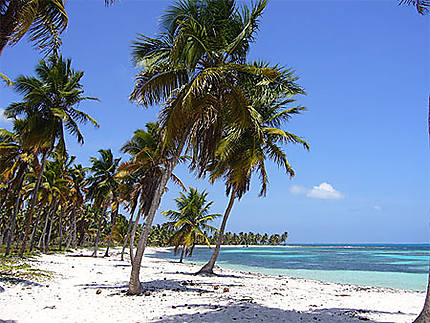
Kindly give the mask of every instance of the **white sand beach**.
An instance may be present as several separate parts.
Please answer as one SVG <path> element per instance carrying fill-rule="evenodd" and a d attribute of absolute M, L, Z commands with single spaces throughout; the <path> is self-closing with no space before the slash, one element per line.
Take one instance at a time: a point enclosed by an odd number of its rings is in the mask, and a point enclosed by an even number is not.
<path fill-rule="evenodd" d="M 279 276 L 248 273 L 218 268 L 217 272 L 222 275 L 215 277 L 203 277 L 191 275 L 201 266 L 189 264 L 182 264 L 162 259 L 145 257 L 142 263 L 141 280 L 146 292 L 143 296 L 125 296 L 130 270 L 129 261 L 120 261 L 116 248 L 109 258 L 97 258 L 85 257 L 92 253 L 88 250 L 81 250 L 66 254 L 43 255 L 32 261 L 31 267 L 54 272 L 53 278 L 49 281 L 33 282 L 23 280 L 12 283 L 2 278 L 0 285 L 6 290 L 0 293 L 0 322 L 211 322 L 357 322 L 361 321 L 380 322 L 411 322 L 420 310 L 426 295 L 422 292 L 407 291 L 330 283 Z M 147 252 L 153 252 L 155 248 L 149 248 Z"/>

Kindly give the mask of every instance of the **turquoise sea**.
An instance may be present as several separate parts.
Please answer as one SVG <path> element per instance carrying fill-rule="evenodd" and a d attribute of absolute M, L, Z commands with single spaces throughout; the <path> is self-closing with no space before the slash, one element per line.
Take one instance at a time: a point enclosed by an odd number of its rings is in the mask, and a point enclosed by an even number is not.
<path fill-rule="evenodd" d="M 265 246 L 251 247 L 225 247 L 221 249 L 218 264 L 224 267 L 238 270 L 278 275 L 285 275 L 331 282 L 354 284 L 366 286 L 376 286 L 400 289 L 406 289 L 424 291 L 426 287 L 429 267 L 430 245 L 356 245 L 295 245 L 276 247 Z M 191 258 L 185 258 L 187 262 L 203 263 L 209 259 L 211 252 L 207 247 L 196 247 Z M 155 257 L 176 258 L 172 252 L 156 252 Z"/>

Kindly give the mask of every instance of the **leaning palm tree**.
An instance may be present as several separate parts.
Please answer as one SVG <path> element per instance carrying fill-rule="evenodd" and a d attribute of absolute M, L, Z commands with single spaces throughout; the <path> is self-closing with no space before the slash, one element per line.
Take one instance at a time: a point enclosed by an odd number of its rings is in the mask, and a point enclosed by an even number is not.
<path fill-rule="evenodd" d="M 195 1 L 177 1 L 162 18 L 162 30 L 160 38 L 152 38 L 141 35 L 134 45 L 133 55 L 137 65 L 143 69 L 136 77 L 135 87 L 130 97 L 133 101 L 146 106 L 165 104 L 160 116 L 161 125 L 164 130 L 163 139 L 164 147 L 172 152 L 156 190 L 147 216 L 143 233 L 139 240 L 135 258 L 133 262 L 128 293 L 137 294 L 141 292 L 139 278 L 140 266 L 153 220 L 160 203 L 162 195 L 184 149 L 193 152 L 192 169 L 201 174 L 213 157 L 218 142 L 228 126 L 247 127 L 257 122 L 257 115 L 239 84 L 240 77 L 247 74 L 264 76 L 265 81 L 278 78 L 280 73 L 276 68 L 259 68 L 246 63 L 246 56 L 251 43 L 255 38 L 261 16 L 266 4 L 265 0 L 258 1 L 251 9 L 245 6 L 240 9 L 233 0 L 209 0 Z"/>
<path fill-rule="evenodd" d="M 98 127 L 97 122 L 87 114 L 76 107 L 85 100 L 98 100 L 95 98 L 83 96 L 82 84 L 80 82 L 83 76 L 84 71 L 74 71 L 71 67 L 71 60 L 55 55 L 46 60 L 41 60 L 36 67 L 36 77 L 20 76 L 14 81 L 14 88 L 16 92 L 24 96 L 24 101 L 13 103 L 6 108 L 5 115 L 10 118 L 15 118 L 23 117 L 21 126 L 23 147 L 27 149 L 31 149 L 42 156 L 39 164 L 36 157 L 36 169 L 38 173 L 32 198 L 29 205 L 24 234 L 19 255 L 23 256 L 36 202 L 37 195 L 48 156 L 56 149 L 60 153 L 64 154 L 66 151 L 65 132 L 69 132 L 72 136 L 76 137 L 79 143 L 84 144 L 84 138 L 79 128 L 79 123 L 85 124 L 89 122 Z"/>
<path fill-rule="evenodd" d="M 117 177 L 121 179 L 120 191 L 129 202 L 129 208 L 131 212 L 129 223 L 128 235 L 130 242 L 130 258 L 133 262 L 133 256 L 134 238 L 140 218 L 148 213 L 156 189 L 163 174 L 167 161 L 165 157 L 170 155 L 168 151 L 161 152 L 161 142 L 162 130 L 158 123 L 146 123 L 146 130 L 140 129 L 135 131 L 132 138 L 123 145 L 121 151 L 130 155 L 131 159 L 121 164 L 118 169 Z M 172 172 L 171 177 L 173 182 L 179 185 L 185 190 L 185 187 L 179 179 Z M 138 207 L 136 219 L 133 223 L 133 214 Z M 123 260 L 123 254 L 127 240 L 124 242 L 121 257 Z"/>
<path fill-rule="evenodd" d="M 210 247 L 210 243 L 208 239 L 207 233 L 217 229 L 207 224 L 209 222 L 222 215 L 218 214 L 209 214 L 209 210 L 213 202 L 207 202 L 207 192 L 204 191 L 200 193 L 195 189 L 190 187 L 187 195 L 181 192 L 180 193 L 180 197 L 175 199 L 175 202 L 178 210 L 169 210 L 161 213 L 171 220 L 168 224 L 176 229 L 175 233 L 170 237 L 169 243 L 175 246 L 174 252 L 177 253 L 179 247 L 182 247 L 180 259 L 179 263 L 182 263 L 184 255 L 191 255 L 195 246 L 197 239 L 200 238 Z"/>
<path fill-rule="evenodd" d="M 259 124 L 257 128 L 253 127 L 243 129 L 234 127 L 227 130 L 218 147 L 215 159 L 207 169 L 210 173 L 210 181 L 213 182 L 220 178 L 224 179 L 226 186 L 226 192 L 230 197 L 219 232 L 216 247 L 208 263 L 204 265 L 198 274 L 211 275 L 220 250 L 228 218 L 230 214 L 236 199 L 240 199 L 249 189 L 253 173 L 258 173 L 261 183 L 260 196 L 265 196 L 267 188 L 267 175 L 265 163 L 268 159 L 284 169 L 287 175 L 294 176 L 294 171 L 288 162 L 286 154 L 282 148 L 282 144 L 298 143 L 309 149 L 308 144 L 301 138 L 280 128 L 284 121 L 288 120 L 294 115 L 301 113 L 305 108 L 299 106 L 295 107 L 286 107 L 295 101 L 291 96 L 305 93 L 298 85 L 294 83 L 297 79 L 291 70 L 283 70 L 282 77 L 267 83 L 257 82 L 258 86 L 254 85 L 259 78 L 255 76 L 248 76 L 241 80 L 243 89 L 252 100 L 252 105 L 259 115 Z M 255 64 L 264 66 L 261 62 Z"/>

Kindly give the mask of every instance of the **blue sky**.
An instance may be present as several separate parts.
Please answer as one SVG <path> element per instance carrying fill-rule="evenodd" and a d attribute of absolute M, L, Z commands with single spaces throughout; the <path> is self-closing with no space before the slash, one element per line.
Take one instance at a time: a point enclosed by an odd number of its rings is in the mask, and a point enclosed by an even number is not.
<path fill-rule="evenodd" d="M 227 228 L 231 231 L 289 232 L 290 243 L 429 242 L 430 153 L 428 139 L 427 118 L 430 89 L 430 16 L 421 17 L 412 8 L 398 7 L 396 1 L 272 1 L 268 3 L 257 40 L 250 52 L 250 59 L 259 59 L 294 68 L 308 94 L 298 101 L 309 110 L 286 125 L 288 130 L 304 137 L 311 145 L 311 152 L 293 146 L 287 147 L 288 156 L 297 174 L 292 181 L 274 166 L 269 166 L 270 184 L 266 198 L 258 198 L 259 180 L 253 181 L 251 190 L 234 208 Z M 141 1 L 123 0 L 113 7 L 105 8 L 100 0 L 67 0 L 70 24 L 63 38 L 62 55 L 73 58 L 74 68 L 86 71 L 83 82 L 88 95 L 100 98 L 101 102 L 82 105 L 102 126 L 98 129 L 83 127 L 87 142 L 81 147 L 72 139 L 67 139 L 70 150 L 84 166 L 89 164 L 89 157 L 97 154 L 98 149 L 110 148 L 118 155 L 121 146 L 137 128 L 143 128 L 146 122 L 155 120 L 159 108 L 142 108 L 127 101 L 136 71 L 130 62 L 130 45 L 138 33 L 153 36 L 158 31 L 157 21 L 170 1 Z M 0 71 L 12 78 L 22 74 L 31 74 L 41 56 L 24 40 L 17 45 L 5 49 L 0 59 Z M 195 180 L 184 165 L 175 171 L 185 184 L 207 190 L 210 198 L 215 201 L 212 211 L 222 213 L 227 203 L 222 182 L 210 186 L 206 180 Z M 0 109 L 19 99 L 9 88 L 0 86 Z M 178 195 L 178 188 L 169 184 L 170 190 L 164 196 L 160 211 L 174 207 L 173 199 Z M 8 123 L 1 119 L 0 126 L 8 128 Z M 158 223 L 163 219 L 157 215 Z"/>

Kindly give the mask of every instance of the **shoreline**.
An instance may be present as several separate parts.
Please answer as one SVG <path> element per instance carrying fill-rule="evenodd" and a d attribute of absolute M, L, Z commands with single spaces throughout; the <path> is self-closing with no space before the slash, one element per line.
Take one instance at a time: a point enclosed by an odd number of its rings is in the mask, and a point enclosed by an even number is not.
<path fill-rule="evenodd" d="M 371 287 L 410 291 L 425 292 L 427 287 L 428 273 L 410 273 L 391 271 L 377 272 L 379 271 L 353 270 L 303 269 L 279 268 L 272 268 L 261 266 L 255 266 L 218 261 L 219 266 L 232 270 L 275 276 L 295 277 L 294 278 L 349 285 L 365 287 Z M 174 256 L 172 252 L 173 247 L 157 247 L 153 249 L 160 254 L 166 254 L 171 253 L 171 255 L 166 257 L 161 256 L 161 258 L 174 261 L 179 259 L 179 256 Z M 199 259 L 184 257 L 184 263 L 195 265 L 200 267 L 207 262 Z M 222 248 L 243 247 L 241 246 L 221 245 Z M 207 246 L 200 245 L 195 248 L 208 249 Z M 392 283 L 394 282 L 408 281 L 408 284 Z M 255 246 L 259 248 L 265 246 Z M 423 284 L 420 283 L 425 280 Z"/>
<path fill-rule="evenodd" d="M 209 277 L 194 276 L 200 265 L 187 263 L 181 264 L 171 260 L 147 256 L 166 248 L 149 248 L 142 263 L 141 282 L 148 296 L 124 296 L 130 273 L 130 266 L 128 260 L 120 262 L 117 247 L 109 258 L 91 258 L 89 250 L 78 250 L 72 253 L 44 255 L 30 261 L 31 267 L 54 272 L 54 276 L 50 281 L 42 282 L 10 284 L 0 280 L 0 285 L 6 290 L 0 294 L 1 303 L 9 305 L 0 307 L 0 319 L 18 322 L 96 322 L 102 320 L 124 322 L 297 322 L 357 322 L 357 320 L 369 320 L 373 322 L 411 322 L 420 310 L 425 296 L 423 292 L 325 282 L 315 280 L 240 271 L 217 267 L 216 271 L 221 276 Z"/>

